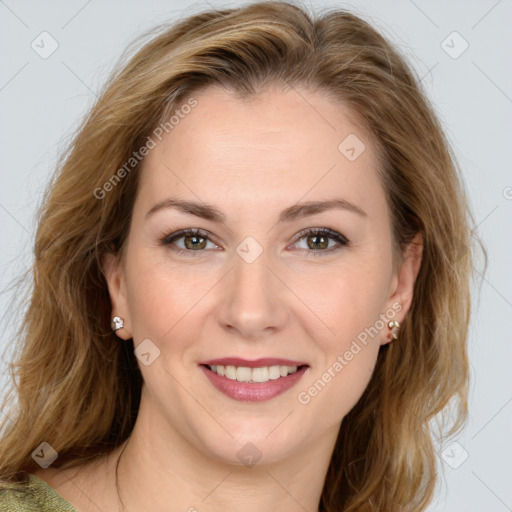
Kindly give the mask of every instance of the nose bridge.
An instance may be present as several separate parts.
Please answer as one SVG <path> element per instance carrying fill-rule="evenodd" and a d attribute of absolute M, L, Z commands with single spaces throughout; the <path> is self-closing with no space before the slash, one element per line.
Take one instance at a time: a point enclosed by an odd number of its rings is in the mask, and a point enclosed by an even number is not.
<path fill-rule="evenodd" d="M 284 309 L 282 283 L 276 278 L 272 255 L 270 250 L 264 247 L 252 237 L 248 237 L 238 245 L 233 256 L 231 278 L 224 304 L 222 319 L 223 323 L 237 329 L 242 335 L 247 337 L 256 336 L 269 328 L 276 328 L 282 323 Z"/>

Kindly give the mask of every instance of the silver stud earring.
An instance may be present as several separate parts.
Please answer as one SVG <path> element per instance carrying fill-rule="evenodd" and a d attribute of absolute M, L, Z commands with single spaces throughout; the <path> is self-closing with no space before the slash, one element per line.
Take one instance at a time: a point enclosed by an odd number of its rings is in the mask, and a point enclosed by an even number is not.
<path fill-rule="evenodd" d="M 112 318 L 111 325 L 113 332 L 115 332 L 120 329 L 123 328 L 124 324 L 124 320 L 122 317 L 116 316 Z"/>

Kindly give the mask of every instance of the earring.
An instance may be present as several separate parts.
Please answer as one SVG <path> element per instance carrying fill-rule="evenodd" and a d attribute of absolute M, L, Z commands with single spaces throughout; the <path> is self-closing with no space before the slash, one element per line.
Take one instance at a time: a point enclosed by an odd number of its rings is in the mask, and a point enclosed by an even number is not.
<path fill-rule="evenodd" d="M 112 318 L 111 325 L 113 332 L 115 332 L 120 329 L 123 328 L 124 323 L 124 319 L 122 317 L 116 316 Z"/>
<path fill-rule="evenodd" d="M 392 337 L 395 341 L 398 337 L 400 327 L 400 323 L 397 321 L 388 321 L 388 326 L 391 331 L 391 332 L 388 336 L 388 337 Z"/>

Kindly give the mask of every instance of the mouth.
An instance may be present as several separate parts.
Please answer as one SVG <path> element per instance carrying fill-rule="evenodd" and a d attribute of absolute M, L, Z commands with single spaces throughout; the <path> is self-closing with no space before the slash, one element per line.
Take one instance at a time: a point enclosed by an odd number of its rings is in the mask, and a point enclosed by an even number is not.
<path fill-rule="evenodd" d="M 273 364 L 269 366 L 261 366 L 261 363 L 252 362 L 251 366 L 237 366 L 230 364 L 217 364 L 203 363 L 198 365 L 214 388 L 233 400 L 247 402 L 261 402 L 269 400 L 285 392 L 295 386 L 310 367 L 306 364 Z"/>

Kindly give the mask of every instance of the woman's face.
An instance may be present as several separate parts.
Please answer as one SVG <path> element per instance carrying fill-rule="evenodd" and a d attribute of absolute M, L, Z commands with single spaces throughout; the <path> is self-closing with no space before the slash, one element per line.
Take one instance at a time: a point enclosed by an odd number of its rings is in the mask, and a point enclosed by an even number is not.
<path fill-rule="evenodd" d="M 343 418 L 360 398 L 372 375 L 380 346 L 389 341 L 388 320 L 402 321 L 409 307 L 419 261 L 409 257 L 396 274 L 393 270 L 390 219 L 383 188 L 377 175 L 374 149 L 365 134 L 349 122 L 342 107 L 319 93 L 296 88 L 286 92 L 270 89 L 249 100 L 239 100 L 222 88 L 208 88 L 195 95 L 195 107 L 182 109 L 169 131 L 151 135 L 156 145 L 145 158 L 123 261 L 106 256 L 105 264 L 114 311 L 126 321 L 118 336 L 133 339 L 144 383 L 140 414 L 151 418 L 154 436 L 178 436 L 210 457 L 240 465 L 244 454 L 268 463 L 329 438 L 331 444 Z M 213 372 L 204 363 L 231 357 L 247 361 L 226 361 Z M 298 366 L 296 373 L 280 377 L 285 366 Z M 171 235 L 190 227 L 201 231 L 197 234 Z"/>

